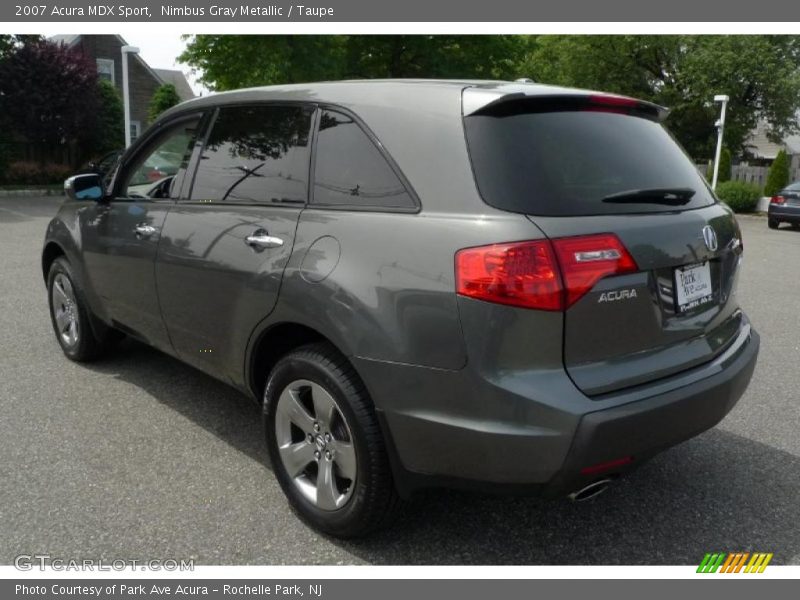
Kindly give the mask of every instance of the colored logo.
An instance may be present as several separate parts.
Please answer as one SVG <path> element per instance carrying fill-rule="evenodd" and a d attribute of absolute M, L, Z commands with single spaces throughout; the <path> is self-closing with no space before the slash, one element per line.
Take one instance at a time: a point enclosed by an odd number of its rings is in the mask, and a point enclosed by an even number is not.
<path fill-rule="evenodd" d="M 773 553 L 756 553 L 738 552 L 736 553 L 706 553 L 703 559 L 697 569 L 696 573 L 763 573 L 773 556 Z"/>

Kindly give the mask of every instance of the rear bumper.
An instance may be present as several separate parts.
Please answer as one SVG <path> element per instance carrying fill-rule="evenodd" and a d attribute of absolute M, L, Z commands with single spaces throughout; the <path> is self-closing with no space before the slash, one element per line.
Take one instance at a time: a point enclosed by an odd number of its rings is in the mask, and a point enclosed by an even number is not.
<path fill-rule="evenodd" d="M 716 366 L 722 368 L 717 373 L 686 386 L 643 400 L 604 410 L 586 414 L 581 420 L 569 453 L 560 472 L 548 484 L 548 492 L 554 494 L 571 492 L 610 474 L 619 474 L 640 464 L 659 452 L 691 438 L 713 427 L 729 413 L 747 388 L 756 364 L 760 341 L 758 334 L 750 329 L 741 348 L 721 358 Z M 581 474 L 583 468 L 616 460 L 625 457 L 633 457 L 632 461 L 623 469 L 616 469 L 601 473 Z"/>
<path fill-rule="evenodd" d="M 800 206 L 780 205 L 770 204 L 768 208 L 768 217 L 774 219 L 786 222 L 800 222 Z"/>
<path fill-rule="evenodd" d="M 550 384 L 526 395 L 523 380 L 508 377 L 493 382 L 466 372 L 441 372 L 424 377 L 372 372 L 381 378 L 382 384 L 368 375 L 367 384 L 376 399 L 386 399 L 379 388 L 387 383 L 396 389 L 400 384 L 406 400 L 398 403 L 396 396 L 377 408 L 389 443 L 396 480 L 402 494 L 424 487 L 453 487 L 516 493 L 566 494 L 604 477 L 621 474 L 658 453 L 714 426 L 731 410 L 746 389 L 755 367 L 760 343 L 759 337 L 746 322 L 733 344 L 715 360 L 672 377 L 603 397 L 588 399 L 563 378 L 551 374 Z M 629 465 L 602 473 L 581 474 L 583 468 L 629 456 L 634 458 Z M 481 417 L 464 414 L 459 405 L 460 395 L 479 399 L 486 409 Z M 436 395 L 426 396 L 425 389 L 434 386 Z"/>

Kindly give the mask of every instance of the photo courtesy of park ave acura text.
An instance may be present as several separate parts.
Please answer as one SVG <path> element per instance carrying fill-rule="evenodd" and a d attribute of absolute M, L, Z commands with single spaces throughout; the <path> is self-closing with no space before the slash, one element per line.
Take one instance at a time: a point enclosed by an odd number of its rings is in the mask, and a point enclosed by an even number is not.
<path fill-rule="evenodd" d="M 0 377 L 0 563 L 26 572 L 87 561 L 181 571 L 200 565 L 671 565 L 699 573 L 759 573 L 800 563 L 800 456 L 798 374 L 800 358 L 800 35 L 218 34 L 125 28 L 125 34 L 64 34 L 0 34 Z"/>

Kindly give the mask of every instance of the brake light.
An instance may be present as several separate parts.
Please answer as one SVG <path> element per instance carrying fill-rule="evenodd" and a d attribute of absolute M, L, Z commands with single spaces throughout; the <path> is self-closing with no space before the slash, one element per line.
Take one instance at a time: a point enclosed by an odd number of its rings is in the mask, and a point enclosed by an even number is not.
<path fill-rule="evenodd" d="M 640 102 L 632 98 L 604 95 L 590 95 L 588 98 L 588 104 L 585 110 L 600 112 L 607 112 L 624 114 L 628 114 L 632 111 L 640 107 Z"/>
<path fill-rule="evenodd" d="M 780 205 L 785 203 L 785 198 L 782 196 L 778 195 L 771 197 L 771 204 L 776 204 Z"/>
<path fill-rule="evenodd" d="M 459 250 L 456 255 L 456 286 L 458 294 L 490 302 L 536 309 L 555 311 L 563 309 L 563 290 L 553 250 L 548 240 L 534 241 L 495 245 Z"/>
<path fill-rule="evenodd" d="M 566 287 L 566 307 L 568 308 L 594 287 L 599 280 L 608 276 L 636 272 L 638 268 L 634 260 L 615 234 L 599 234 L 556 239 L 553 242 Z"/>
<path fill-rule="evenodd" d="M 635 107 L 639 105 L 639 101 L 632 98 L 618 96 L 599 94 L 589 95 L 589 104 L 604 106 L 631 107 Z"/>
<path fill-rule="evenodd" d="M 585 236 L 502 244 L 464 249 L 456 252 L 456 290 L 458 294 L 490 302 L 542 310 L 558 311 L 568 308 L 589 291 L 602 277 L 638 271 L 637 265 L 618 238 L 611 233 Z"/>

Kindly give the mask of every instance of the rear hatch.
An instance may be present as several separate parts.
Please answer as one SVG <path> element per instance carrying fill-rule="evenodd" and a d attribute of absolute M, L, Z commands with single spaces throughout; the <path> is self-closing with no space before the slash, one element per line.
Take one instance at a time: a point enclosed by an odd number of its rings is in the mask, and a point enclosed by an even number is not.
<path fill-rule="evenodd" d="M 552 242 L 565 291 L 563 361 L 569 376 L 586 395 L 598 396 L 668 376 L 711 360 L 733 342 L 743 323 L 734 295 L 742 247 L 739 229 L 731 210 L 719 203 L 686 154 L 659 122 L 665 111 L 658 107 L 619 96 L 586 95 L 519 97 L 497 100 L 465 115 L 465 130 L 476 181 L 483 200 L 494 207 L 526 215 Z"/>

